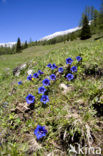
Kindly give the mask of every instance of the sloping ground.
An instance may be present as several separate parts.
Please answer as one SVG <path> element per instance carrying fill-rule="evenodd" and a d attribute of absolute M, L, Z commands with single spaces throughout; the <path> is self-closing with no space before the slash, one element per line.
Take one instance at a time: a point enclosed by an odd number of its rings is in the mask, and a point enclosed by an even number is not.
<path fill-rule="evenodd" d="M 0 75 L 3 71 L 3 73 L 8 71 L 9 70 L 10 70 L 17 67 L 19 65 L 25 62 L 28 62 L 32 60 L 33 59 L 37 60 L 36 59 L 36 57 L 41 56 L 43 56 L 51 51 L 53 51 L 59 49 L 64 46 L 64 43 L 60 43 L 60 44 L 53 45 L 47 46 L 49 45 L 45 46 L 40 46 L 30 47 L 22 51 L 22 53 L 18 53 L 10 55 L 1 55 L 0 58 Z"/>
<path fill-rule="evenodd" d="M 54 155 L 58 156 L 61 155 L 65 156 L 69 154 L 70 145 L 74 146 L 78 151 L 78 144 L 82 147 L 84 147 L 84 155 L 86 155 L 85 146 L 86 148 L 95 147 L 95 153 L 98 147 L 103 151 L 102 146 L 103 148 L 103 40 L 95 41 L 90 40 L 86 41 L 79 41 L 67 43 L 58 44 L 54 46 L 46 46 L 48 52 L 43 55 L 41 51 L 41 56 L 35 57 L 32 56 L 33 61 L 29 64 L 28 68 L 23 71 L 19 77 L 13 76 L 11 72 L 1 75 L 0 80 L 1 85 L 0 96 L 0 149 L 1 155 L 15 155 L 19 156 L 30 155 L 50 156 Z M 52 73 L 56 74 L 56 81 L 50 81 L 50 86 L 46 87 L 47 91 L 46 93 L 49 97 L 49 101 L 46 105 L 40 102 L 41 96 L 38 92 L 38 88 L 42 86 L 42 82 L 45 78 L 49 78 Z M 66 65 L 66 60 L 69 56 L 74 60 L 71 66 L 77 66 L 77 72 L 73 73 L 74 79 L 70 81 L 67 80 L 66 75 L 70 73 L 70 69 L 69 65 Z M 45 137 L 41 140 L 37 141 L 34 131 L 38 125 L 45 126 L 47 133 Z M 32 69 L 35 74 L 39 69 L 45 73 L 32 81 L 27 81 L 27 69 Z M 35 101 L 34 105 L 28 105 L 25 99 L 28 94 L 35 96 Z M 51 68 L 46 67 L 49 63 L 53 64 L 54 63 L 59 67 L 54 70 L 49 69 Z M 58 68 L 63 66 L 64 70 L 63 74 L 58 74 Z M 82 62 L 78 63 L 75 56 L 80 56 L 83 58 Z M 30 56 L 29 52 L 25 52 L 25 57 Z M 24 83 L 22 85 L 18 85 L 18 81 L 22 81 Z M 89 154 L 92 155 L 93 151 Z M 28 63 L 31 60 L 27 60 Z M 20 55 L 23 57 L 23 54 Z"/>

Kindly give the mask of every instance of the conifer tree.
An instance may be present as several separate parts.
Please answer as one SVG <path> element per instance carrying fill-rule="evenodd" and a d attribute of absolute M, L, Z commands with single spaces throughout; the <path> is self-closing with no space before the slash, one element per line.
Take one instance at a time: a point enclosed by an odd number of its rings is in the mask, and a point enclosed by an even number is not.
<path fill-rule="evenodd" d="M 81 32 L 80 36 L 81 40 L 83 40 L 87 39 L 91 37 L 91 33 L 89 24 L 87 16 L 85 14 L 83 21 L 82 29 Z"/>
<path fill-rule="evenodd" d="M 22 47 L 21 44 L 20 38 L 18 38 L 16 48 L 16 52 L 20 52 Z"/>
<path fill-rule="evenodd" d="M 103 31 L 103 0 L 100 1 L 102 2 L 101 5 L 99 16 L 99 29 Z"/>
<path fill-rule="evenodd" d="M 25 41 L 24 48 L 27 48 L 28 46 L 27 41 Z"/>

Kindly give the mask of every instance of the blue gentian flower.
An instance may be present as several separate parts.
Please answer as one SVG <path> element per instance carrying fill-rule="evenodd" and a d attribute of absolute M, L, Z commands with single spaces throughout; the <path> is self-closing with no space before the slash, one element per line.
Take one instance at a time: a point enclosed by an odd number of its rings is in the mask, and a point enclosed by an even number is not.
<path fill-rule="evenodd" d="M 38 140 L 44 137 L 45 135 L 46 137 L 47 131 L 45 128 L 45 126 L 43 126 L 37 125 L 37 127 L 34 131 L 34 133 L 36 136 L 37 140 Z"/>
<path fill-rule="evenodd" d="M 47 66 L 47 67 L 51 68 L 53 66 L 49 63 Z"/>
<path fill-rule="evenodd" d="M 36 73 L 34 73 L 33 76 L 33 78 L 39 78 L 39 75 Z"/>
<path fill-rule="evenodd" d="M 26 79 L 31 81 L 32 79 L 32 75 L 30 75 L 27 77 L 28 78 Z"/>
<path fill-rule="evenodd" d="M 46 80 L 45 78 L 42 82 L 44 86 L 49 86 L 50 84 L 50 80 L 46 78 Z"/>
<path fill-rule="evenodd" d="M 42 95 L 41 100 L 40 101 L 45 104 L 48 102 L 49 102 L 49 98 L 48 95 Z"/>
<path fill-rule="evenodd" d="M 70 57 L 66 59 L 66 64 L 70 64 L 71 65 L 73 61 Z"/>
<path fill-rule="evenodd" d="M 56 75 L 55 74 L 51 74 L 50 77 L 50 79 L 54 81 L 55 79 L 56 81 Z"/>
<path fill-rule="evenodd" d="M 40 70 L 38 70 L 38 74 L 40 75 L 45 74 Z"/>
<path fill-rule="evenodd" d="M 28 95 L 26 98 L 27 105 L 28 104 L 30 104 L 34 103 L 35 99 L 35 97 L 33 95 L 29 94 Z"/>
<path fill-rule="evenodd" d="M 51 67 L 52 70 L 56 69 L 57 67 L 54 63 Z"/>
<path fill-rule="evenodd" d="M 74 65 L 71 69 L 72 72 L 77 72 L 77 67 L 75 66 Z"/>
<path fill-rule="evenodd" d="M 74 75 L 70 73 L 69 74 L 68 73 L 66 77 L 69 81 L 72 80 L 74 77 Z"/>
<path fill-rule="evenodd" d="M 38 88 L 38 92 L 39 94 L 43 94 L 47 91 L 46 90 L 43 86 Z"/>
<path fill-rule="evenodd" d="M 22 85 L 22 81 L 20 81 L 19 80 L 18 85 Z"/>
<path fill-rule="evenodd" d="M 58 67 L 58 71 L 59 73 L 63 73 L 64 70 L 61 66 L 59 69 Z"/>
<path fill-rule="evenodd" d="M 82 57 L 78 56 L 76 58 L 78 62 L 82 60 Z"/>

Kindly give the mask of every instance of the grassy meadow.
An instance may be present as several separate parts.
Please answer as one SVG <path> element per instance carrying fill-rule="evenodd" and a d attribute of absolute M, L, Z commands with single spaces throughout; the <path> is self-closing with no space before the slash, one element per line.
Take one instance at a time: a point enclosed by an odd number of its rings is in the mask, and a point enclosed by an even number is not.
<path fill-rule="evenodd" d="M 31 61 L 31 60 L 35 58 L 33 57 L 44 56 L 46 54 L 47 54 L 51 51 L 59 49 L 63 47 L 64 45 L 64 43 L 60 44 L 62 43 L 54 45 L 39 46 L 31 47 L 30 47 L 22 51 L 22 53 L 18 53 L 10 55 L 11 54 L 5 55 L 1 55 L 0 58 L 0 73 L 5 72 L 6 69 L 9 68 L 11 69 L 9 70 L 11 70 L 15 68 L 19 65 L 24 63 L 27 62 Z"/>
<path fill-rule="evenodd" d="M 15 156 L 52 156 L 54 153 L 54 156 L 69 156 L 69 145 L 77 146 L 77 143 L 84 147 L 85 145 L 93 147 L 99 147 L 103 150 L 103 39 L 96 40 L 92 39 L 88 39 L 90 40 L 82 41 L 78 40 L 69 42 L 64 42 L 53 45 L 39 46 L 32 47 L 25 49 L 22 53 L 10 55 L 4 55 L 0 56 L 0 155 Z M 44 106 L 40 101 L 41 96 L 38 92 L 38 88 L 42 85 L 42 81 L 53 73 L 57 74 L 56 81 L 50 81 L 50 86 L 46 88 L 48 89 L 49 102 Z M 73 60 L 72 66 L 77 66 L 77 73 L 74 74 L 75 78 L 71 81 L 67 81 L 65 75 L 68 71 L 66 64 L 66 58 L 71 57 Z M 38 124 L 46 127 L 47 131 L 47 135 L 41 141 L 37 141 L 35 136 L 34 131 Z M 27 81 L 27 73 L 28 69 L 32 69 L 35 74 L 39 69 L 45 73 L 38 78 L 31 81 Z M 27 106 L 25 98 L 29 93 L 35 96 L 35 106 L 27 111 L 24 111 L 24 107 L 28 107 Z M 24 63 L 28 63 L 28 67 L 17 77 L 13 76 L 12 71 L 15 68 L 19 65 Z M 58 76 L 58 69 L 52 70 L 46 67 L 49 63 L 53 64 L 54 63 L 59 67 L 64 67 L 64 74 Z M 83 59 L 79 65 L 76 60 L 76 56 L 81 56 Z M 68 90 L 62 90 L 64 89 L 59 87 L 62 83 L 67 86 Z M 23 85 L 18 85 L 19 80 L 23 82 Z"/>

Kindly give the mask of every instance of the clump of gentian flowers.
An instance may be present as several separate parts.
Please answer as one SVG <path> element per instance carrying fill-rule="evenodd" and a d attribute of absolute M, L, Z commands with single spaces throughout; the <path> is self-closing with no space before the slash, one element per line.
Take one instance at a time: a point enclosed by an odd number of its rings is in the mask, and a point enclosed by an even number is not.
<path fill-rule="evenodd" d="M 64 70 L 61 66 L 59 69 L 58 67 L 58 71 L 59 73 L 63 73 Z"/>
<path fill-rule="evenodd" d="M 29 75 L 27 78 L 27 80 L 31 81 L 32 79 L 32 75 Z"/>
<path fill-rule="evenodd" d="M 66 59 L 66 64 L 70 64 L 71 65 L 73 61 L 70 57 Z"/>
<path fill-rule="evenodd" d="M 38 70 L 38 75 L 40 75 L 45 74 L 40 70 Z"/>
<path fill-rule="evenodd" d="M 22 81 L 20 81 L 19 80 L 18 85 L 22 85 Z"/>
<path fill-rule="evenodd" d="M 33 104 L 35 100 L 35 96 L 34 96 L 30 94 L 28 94 L 26 98 L 27 105 L 28 104 Z"/>
<path fill-rule="evenodd" d="M 69 82 L 71 80 L 74 79 L 74 75 L 70 73 L 69 74 L 68 73 L 66 77 Z"/>
<path fill-rule="evenodd" d="M 73 72 L 77 72 L 77 68 L 78 67 L 74 66 L 72 67 L 71 68 L 72 73 Z"/>
<path fill-rule="evenodd" d="M 50 80 L 46 78 L 46 80 L 45 78 L 42 82 L 44 87 L 45 86 L 49 86 L 50 84 Z"/>
<path fill-rule="evenodd" d="M 78 62 L 82 60 L 82 57 L 78 56 L 76 58 Z"/>
<path fill-rule="evenodd" d="M 33 78 L 39 78 L 39 77 L 38 73 L 34 73 L 33 76 Z"/>
<path fill-rule="evenodd" d="M 50 68 L 52 67 L 52 64 L 50 63 L 46 66 Z"/>
<path fill-rule="evenodd" d="M 50 80 L 47 78 L 43 80 L 42 83 L 44 85 L 38 88 L 38 93 L 41 94 L 42 94 L 42 96 L 40 100 L 43 104 L 45 104 L 49 102 L 49 98 L 47 94 L 46 96 L 45 93 L 47 90 L 44 86 L 49 86 L 50 84 Z M 39 140 L 45 136 L 46 136 L 47 132 L 47 129 L 46 131 L 45 126 L 40 126 L 39 124 L 35 130 L 34 129 L 34 133 L 36 136 L 37 140 Z M 31 75 L 30 74 L 27 78 L 27 80 L 31 80 L 29 81 L 36 79 L 34 78 L 39 78 L 40 75 L 45 74 L 40 70 L 38 70 L 38 72 L 33 74 L 33 76 Z M 30 94 L 28 94 L 28 97 L 27 95 L 26 100 L 27 104 L 33 104 L 35 101 L 35 96 L 34 96 Z M 66 76 L 67 80 L 70 81 L 74 79 L 74 75 L 70 73 L 69 72 Z M 68 66 L 72 68 L 69 68 L 69 71 L 73 72 L 71 73 L 77 72 L 77 66 Z M 56 64 L 52 64 L 50 63 L 46 66 L 53 70 L 57 68 Z M 71 65 L 73 61 L 72 58 L 71 59 L 70 57 L 66 59 L 66 64 L 67 64 Z M 55 74 L 51 74 L 50 77 L 51 80 L 54 81 L 56 80 L 56 76 Z M 59 67 L 58 70 L 58 71 L 60 74 L 64 72 L 64 71 L 63 67 Z M 78 56 L 76 58 L 78 62 L 82 60 L 82 57 Z M 19 80 L 18 85 L 22 84 L 22 81 L 20 81 Z"/>
<path fill-rule="evenodd" d="M 53 70 L 57 68 L 56 64 L 52 64 L 50 63 L 46 66 L 52 69 Z"/>
<path fill-rule="evenodd" d="M 39 140 L 46 136 L 47 132 L 47 129 L 46 131 L 45 126 L 37 125 L 37 127 L 34 131 L 34 133 L 36 136 L 37 140 Z"/>
<path fill-rule="evenodd" d="M 38 88 L 38 93 L 40 94 L 44 94 L 46 92 L 46 88 L 45 90 L 44 86 Z"/>
<path fill-rule="evenodd" d="M 51 74 L 50 77 L 51 80 L 55 81 L 56 79 L 56 75 L 55 74 Z"/>
<path fill-rule="evenodd" d="M 43 104 L 47 104 L 45 103 L 49 102 L 49 98 L 48 95 L 42 95 L 41 100 L 40 100 Z"/>
<path fill-rule="evenodd" d="M 57 68 L 57 67 L 54 63 L 51 68 L 53 70 Z"/>

